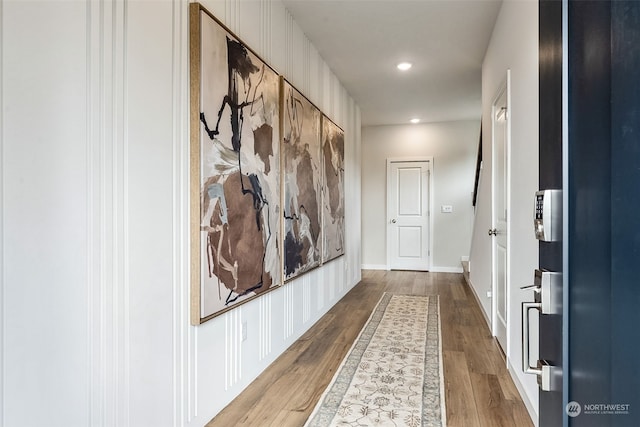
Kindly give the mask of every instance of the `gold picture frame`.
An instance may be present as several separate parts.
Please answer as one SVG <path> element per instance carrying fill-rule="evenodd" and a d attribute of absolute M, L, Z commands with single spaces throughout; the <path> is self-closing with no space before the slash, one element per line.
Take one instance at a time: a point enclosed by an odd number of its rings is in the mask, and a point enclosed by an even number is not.
<path fill-rule="evenodd" d="M 198 325 L 282 284 L 280 137 L 281 133 L 280 112 L 281 77 L 265 62 L 200 4 L 192 3 L 190 7 L 190 144 L 191 302 L 191 324 Z"/>

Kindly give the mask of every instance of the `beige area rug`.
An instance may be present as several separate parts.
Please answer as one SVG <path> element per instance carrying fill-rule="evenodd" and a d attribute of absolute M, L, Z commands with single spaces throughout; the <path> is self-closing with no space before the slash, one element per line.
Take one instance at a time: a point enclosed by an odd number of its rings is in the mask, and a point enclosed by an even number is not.
<path fill-rule="evenodd" d="M 402 426 L 417 427 L 446 426 L 446 420 L 439 311 L 439 301 L 437 296 L 430 297 L 389 294 L 385 293 L 339 368 L 305 425 L 309 427 L 346 426 Z"/>

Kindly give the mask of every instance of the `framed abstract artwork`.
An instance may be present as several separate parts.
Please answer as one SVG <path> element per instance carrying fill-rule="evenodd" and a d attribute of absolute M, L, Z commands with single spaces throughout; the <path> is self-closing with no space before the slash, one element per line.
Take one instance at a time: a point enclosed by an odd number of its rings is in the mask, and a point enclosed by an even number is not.
<path fill-rule="evenodd" d="M 190 168 L 191 256 L 191 323 L 197 325 L 258 295 L 273 289 L 282 283 L 280 180 L 280 77 L 271 68 L 200 5 L 190 4 L 190 108 L 191 160 Z"/>
<path fill-rule="evenodd" d="M 284 267 L 285 281 L 294 278 L 320 265 L 321 260 L 322 198 L 321 128 L 321 112 L 288 82 L 282 78 L 283 95 L 282 120 L 283 189 L 284 193 L 283 209 L 284 231 Z"/>
<path fill-rule="evenodd" d="M 323 180 L 322 184 L 323 204 L 323 226 L 322 263 L 327 262 L 344 254 L 345 234 L 344 163 L 344 131 L 324 115 L 322 121 L 322 148 Z"/>

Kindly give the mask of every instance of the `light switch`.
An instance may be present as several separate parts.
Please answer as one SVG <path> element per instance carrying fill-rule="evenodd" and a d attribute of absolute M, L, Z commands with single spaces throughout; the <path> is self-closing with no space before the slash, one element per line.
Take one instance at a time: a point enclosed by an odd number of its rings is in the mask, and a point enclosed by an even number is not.
<path fill-rule="evenodd" d="M 452 213 L 453 211 L 453 207 L 450 205 L 442 205 L 441 208 L 441 212 L 444 213 Z"/>

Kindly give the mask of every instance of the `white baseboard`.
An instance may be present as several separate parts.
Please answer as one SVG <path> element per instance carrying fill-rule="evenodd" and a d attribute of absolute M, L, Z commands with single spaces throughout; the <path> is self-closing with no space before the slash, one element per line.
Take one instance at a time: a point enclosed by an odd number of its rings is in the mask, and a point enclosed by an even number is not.
<path fill-rule="evenodd" d="M 387 270 L 387 265 L 373 264 L 362 264 L 362 269 L 365 270 Z"/>
<path fill-rule="evenodd" d="M 491 324 L 489 317 L 489 316 L 485 311 L 480 299 L 479 295 L 477 293 L 475 288 L 472 284 L 469 277 L 467 283 L 474 297 L 487 324 L 489 331 L 493 330 L 492 329 Z"/>
<path fill-rule="evenodd" d="M 538 418 L 538 414 L 535 410 L 532 403 L 529 399 L 525 391 L 523 386 L 518 378 L 516 374 L 515 369 L 509 361 L 508 370 L 511 377 L 520 395 L 532 421 L 535 427 L 539 427 Z"/>
<path fill-rule="evenodd" d="M 462 267 L 437 267 L 433 266 L 429 271 L 431 272 L 444 273 L 463 273 L 463 271 Z"/>
<path fill-rule="evenodd" d="M 469 261 L 469 256 L 462 256 L 461 258 L 461 262 Z"/>
<path fill-rule="evenodd" d="M 443 273 L 463 273 L 463 269 L 460 267 L 433 267 L 428 271 L 432 272 Z M 364 270 L 388 270 L 387 265 L 379 264 L 362 264 L 361 268 Z"/>

